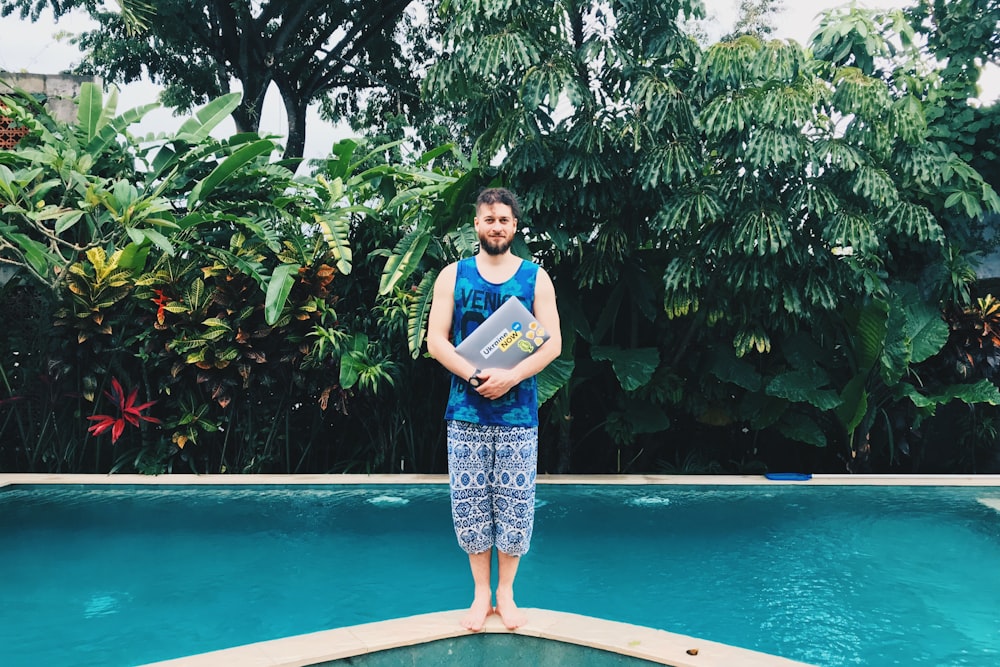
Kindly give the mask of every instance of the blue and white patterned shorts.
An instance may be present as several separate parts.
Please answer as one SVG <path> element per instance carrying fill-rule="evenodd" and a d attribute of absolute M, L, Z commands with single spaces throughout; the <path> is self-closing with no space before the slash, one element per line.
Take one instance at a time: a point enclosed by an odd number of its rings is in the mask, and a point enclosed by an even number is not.
<path fill-rule="evenodd" d="M 488 425 L 452 420 L 447 422 L 448 458 L 453 522 L 459 544 L 469 554 L 481 553 L 494 547 L 510 556 L 522 556 L 528 551 L 533 528 L 537 458 L 537 427 L 517 427 Z"/>

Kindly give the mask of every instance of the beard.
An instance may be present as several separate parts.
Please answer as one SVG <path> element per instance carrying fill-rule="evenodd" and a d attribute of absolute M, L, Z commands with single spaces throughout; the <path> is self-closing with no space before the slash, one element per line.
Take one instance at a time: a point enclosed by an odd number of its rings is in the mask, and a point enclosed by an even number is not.
<path fill-rule="evenodd" d="M 486 237 L 481 235 L 480 240 L 480 246 L 483 251 L 492 256 L 502 255 L 508 251 L 511 245 L 511 240 L 504 238 Z"/>

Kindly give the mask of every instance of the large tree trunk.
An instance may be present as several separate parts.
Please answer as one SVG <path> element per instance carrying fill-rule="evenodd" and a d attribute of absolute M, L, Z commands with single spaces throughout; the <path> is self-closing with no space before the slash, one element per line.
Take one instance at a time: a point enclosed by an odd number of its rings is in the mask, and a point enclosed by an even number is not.
<path fill-rule="evenodd" d="M 306 116 L 308 105 L 307 99 L 300 97 L 297 90 L 293 87 L 285 88 L 280 82 L 276 82 L 283 101 L 287 117 L 288 127 L 288 134 L 283 159 L 301 158 L 304 154 L 306 123 Z"/>
<path fill-rule="evenodd" d="M 238 132 L 257 132 L 260 126 L 261 116 L 265 97 L 270 80 L 258 82 L 242 81 L 244 89 L 244 95 L 239 106 L 233 111 L 233 117 Z"/>

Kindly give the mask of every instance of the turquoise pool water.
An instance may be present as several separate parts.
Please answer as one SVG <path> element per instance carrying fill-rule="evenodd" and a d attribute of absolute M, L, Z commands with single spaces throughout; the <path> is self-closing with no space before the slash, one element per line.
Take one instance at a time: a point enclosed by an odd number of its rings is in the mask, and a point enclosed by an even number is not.
<path fill-rule="evenodd" d="M 980 500 L 1000 497 L 998 488 L 926 488 L 766 485 L 747 487 L 593 486 L 539 486 L 535 539 L 519 570 L 519 603 L 644 625 L 750 648 L 824 666 L 957 665 L 996 667 L 1000 659 L 1000 513 Z M 466 606 L 471 591 L 466 558 L 453 541 L 446 488 L 437 485 L 261 488 L 10 487 L 0 491 L 0 663 L 8 667 L 43 665 L 122 667 L 295 634 Z"/>

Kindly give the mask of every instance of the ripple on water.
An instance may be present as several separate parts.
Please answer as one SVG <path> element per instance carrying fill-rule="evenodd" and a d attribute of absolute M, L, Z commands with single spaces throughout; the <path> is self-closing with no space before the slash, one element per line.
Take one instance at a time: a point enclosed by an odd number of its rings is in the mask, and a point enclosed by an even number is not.
<path fill-rule="evenodd" d="M 404 506 L 409 504 L 410 500 L 404 497 L 388 495 L 381 495 L 366 499 L 368 503 L 377 506 L 387 507 L 396 506 Z"/>
<path fill-rule="evenodd" d="M 625 504 L 638 507 L 649 506 L 665 506 L 671 504 L 671 498 L 660 496 L 642 496 L 628 499 Z"/>

